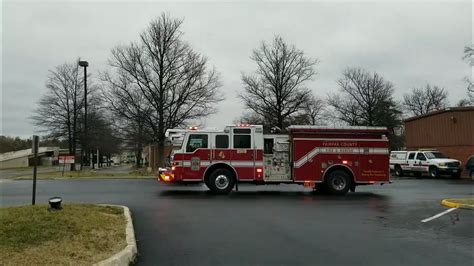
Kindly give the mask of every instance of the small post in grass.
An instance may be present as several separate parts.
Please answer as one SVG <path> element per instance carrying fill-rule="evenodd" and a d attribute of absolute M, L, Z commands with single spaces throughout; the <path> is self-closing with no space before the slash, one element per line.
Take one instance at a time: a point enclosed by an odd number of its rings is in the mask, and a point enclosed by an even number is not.
<path fill-rule="evenodd" d="M 39 138 L 37 135 L 33 135 L 32 145 L 33 161 L 33 167 L 34 165 L 33 172 L 33 182 L 32 201 L 32 205 L 35 205 L 36 189 L 37 169 L 37 158 L 38 154 Z"/>

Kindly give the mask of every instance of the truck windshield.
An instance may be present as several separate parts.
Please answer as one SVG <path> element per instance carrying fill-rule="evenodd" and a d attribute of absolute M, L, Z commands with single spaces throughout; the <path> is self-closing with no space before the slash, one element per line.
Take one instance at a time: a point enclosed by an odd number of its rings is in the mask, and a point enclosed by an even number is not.
<path fill-rule="evenodd" d="M 428 159 L 446 158 L 449 158 L 443 154 L 439 152 L 426 152 L 425 154 Z"/>

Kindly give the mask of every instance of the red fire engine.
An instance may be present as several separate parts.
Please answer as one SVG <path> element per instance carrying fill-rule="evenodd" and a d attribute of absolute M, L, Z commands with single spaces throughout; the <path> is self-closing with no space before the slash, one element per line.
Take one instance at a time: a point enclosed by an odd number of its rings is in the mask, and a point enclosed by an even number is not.
<path fill-rule="evenodd" d="M 184 133 L 182 146 L 173 152 L 171 160 L 171 169 L 164 171 L 160 171 L 159 178 L 164 183 L 189 183 L 204 182 L 211 191 L 221 194 L 229 193 L 239 183 L 267 184 L 288 183 L 302 184 L 317 189 L 321 188 L 333 194 L 345 194 L 349 190 L 354 191 L 357 185 L 364 185 L 390 182 L 389 165 L 389 154 L 387 134 L 387 129 L 383 127 L 347 127 L 333 128 L 313 126 L 290 126 L 287 134 L 263 134 L 263 127 L 259 125 L 237 125 L 225 127 L 224 131 L 189 130 Z"/>

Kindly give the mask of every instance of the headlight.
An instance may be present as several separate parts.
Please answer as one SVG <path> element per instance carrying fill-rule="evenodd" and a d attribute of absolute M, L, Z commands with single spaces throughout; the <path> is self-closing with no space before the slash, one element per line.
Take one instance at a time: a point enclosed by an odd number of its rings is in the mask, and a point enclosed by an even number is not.
<path fill-rule="evenodd" d="M 440 165 L 438 166 L 446 166 L 446 163 L 442 162 L 438 164 Z"/>

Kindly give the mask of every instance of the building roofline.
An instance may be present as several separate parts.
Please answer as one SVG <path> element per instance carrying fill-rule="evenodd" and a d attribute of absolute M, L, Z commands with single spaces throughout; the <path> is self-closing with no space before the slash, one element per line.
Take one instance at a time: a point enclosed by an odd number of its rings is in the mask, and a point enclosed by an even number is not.
<path fill-rule="evenodd" d="M 464 107 L 450 107 L 440 110 L 435 111 L 425 114 L 408 118 L 403 120 L 404 123 L 409 122 L 423 118 L 432 116 L 437 115 L 442 113 L 451 112 L 473 111 L 474 111 L 474 106 L 466 106 Z"/>

